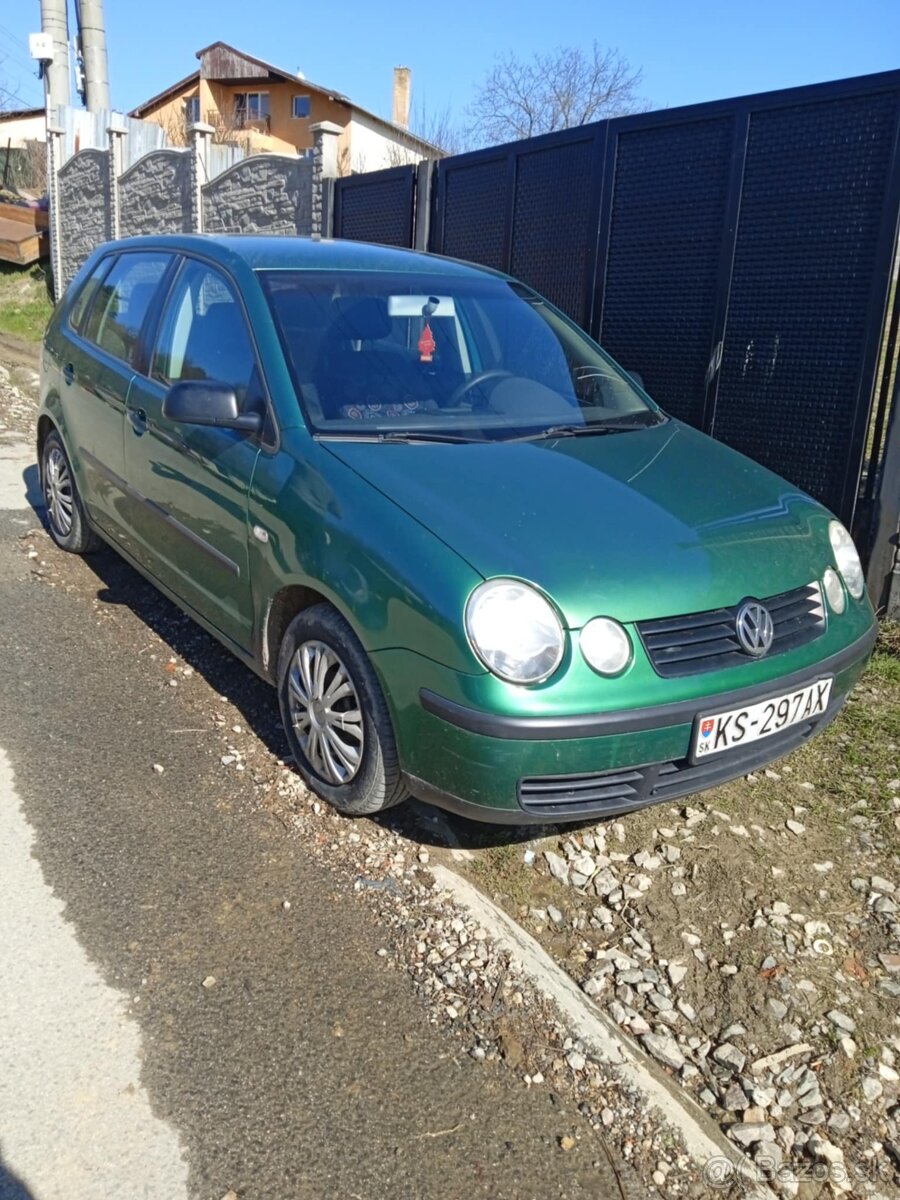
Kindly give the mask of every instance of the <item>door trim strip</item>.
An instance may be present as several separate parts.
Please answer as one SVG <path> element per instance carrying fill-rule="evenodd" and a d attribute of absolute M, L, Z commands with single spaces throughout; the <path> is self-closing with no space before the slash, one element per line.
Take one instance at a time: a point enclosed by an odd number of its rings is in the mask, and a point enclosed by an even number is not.
<path fill-rule="evenodd" d="M 158 504 L 146 497 L 89 452 L 82 449 L 79 454 L 95 470 L 120 490 L 146 508 L 155 516 L 216 562 L 235 577 L 240 578 L 240 566 L 174 517 Z"/>

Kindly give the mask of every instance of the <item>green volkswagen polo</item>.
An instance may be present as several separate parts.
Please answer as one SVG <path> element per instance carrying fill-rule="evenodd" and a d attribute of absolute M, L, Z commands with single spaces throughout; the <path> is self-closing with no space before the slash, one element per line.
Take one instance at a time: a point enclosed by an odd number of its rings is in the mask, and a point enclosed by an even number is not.
<path fill-rule="evenodd" d="M 756 769 L 802 744 L 834 719 L 871 653 L 876 628 L 856 550 L 845 528 L 811 496 L 661 411 L 632 377 L 550 303 L 512 278 L 456 261 L 361 244 L 284 238 L 167 236 L 105 244 L 87 262 L 55 311 L 44 340 L 38 454 L 50 531 L 61 548 L 83 554 L 105 541 L 274 687 L 296 767 L 311 789 L 345 814 L 372 814 L 413 795 L 476 819 L 519 824 L 599 818 L 692 793 Z"/>

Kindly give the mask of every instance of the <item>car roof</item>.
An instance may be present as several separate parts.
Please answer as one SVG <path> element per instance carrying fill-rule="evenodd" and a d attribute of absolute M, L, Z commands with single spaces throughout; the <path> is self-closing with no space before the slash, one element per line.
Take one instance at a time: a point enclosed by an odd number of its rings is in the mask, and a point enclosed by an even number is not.
<path fill-rule="evenodd" d="M 104 249 L 129 250 L 161 249 L 197 253 L 228 265 L 240 260 L 254 270 L 289 270 L 374 271 L 394 273 L 425 273 L 432 275 L 508 278 L 492 269 L 437 255 L 347 240 L 269 235 L 181 235 L 176 234 L 135 237 L 108 244 Z"/>

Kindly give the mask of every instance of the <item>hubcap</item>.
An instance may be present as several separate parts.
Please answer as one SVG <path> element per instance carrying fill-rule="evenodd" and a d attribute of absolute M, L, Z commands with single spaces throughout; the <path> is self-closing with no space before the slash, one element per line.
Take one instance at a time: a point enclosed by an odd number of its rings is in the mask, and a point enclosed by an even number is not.
<path fill-rule="evenodd" d="M 51 522 L 57 533 L 64 537 L 71 531 L 73 515 L 73 491 L 71 475 L 64 455 L 58 447 L 53 447 L 46 457 L 44 467 L 44 492 L 46 504 Z"/>
<path fill-rule="evenodd" d="M 364 743 L 363 719 L 357 692 L 347 669 L 334 651 L 319 640 L 302 643 L 293 657 L 288 674 L 288 702 L 292 725 L 304 755 L 314 771 L 327 783 L 338 786 L 349 783 L 356 775 L 360 767 Z"/>

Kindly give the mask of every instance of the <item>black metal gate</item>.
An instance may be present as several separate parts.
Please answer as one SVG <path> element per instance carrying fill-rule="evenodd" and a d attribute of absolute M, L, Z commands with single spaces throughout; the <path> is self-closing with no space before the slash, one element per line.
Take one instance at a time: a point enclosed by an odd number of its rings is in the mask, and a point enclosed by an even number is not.
<path fill-rule="evenodd" d="M 411 247 L 413 242 L 416 170 L 415 165 L 390 168 L 381 171 L 348 176 L 335 180 L 334 207 L 334 236 L 400 247 Z"/>

